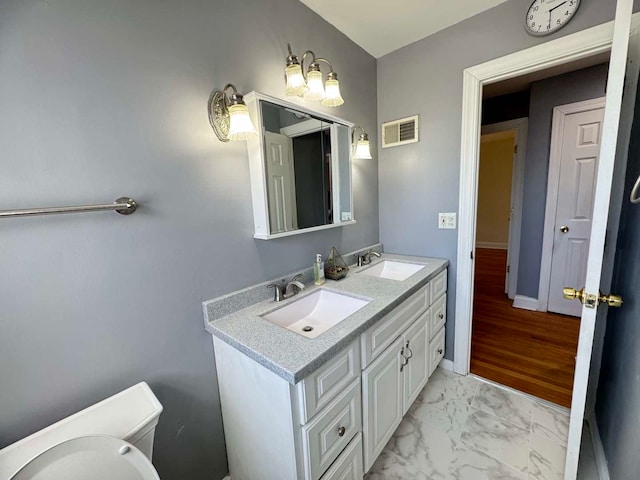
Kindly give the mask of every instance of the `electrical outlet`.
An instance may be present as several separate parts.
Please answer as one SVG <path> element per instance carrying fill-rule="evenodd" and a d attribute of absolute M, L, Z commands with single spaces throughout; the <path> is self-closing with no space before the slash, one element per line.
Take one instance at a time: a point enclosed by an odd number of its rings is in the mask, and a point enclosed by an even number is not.
<path fill-rule="evenodd" d="M 456 229 L 456 213 L 439 213 L 438 222 L 438 229 Z"/>
<path fill-rule="evenodd" d="M 341 212 L 341 221 L 351 221 L 352 219 L 352 217 L 351 212 Z"/>

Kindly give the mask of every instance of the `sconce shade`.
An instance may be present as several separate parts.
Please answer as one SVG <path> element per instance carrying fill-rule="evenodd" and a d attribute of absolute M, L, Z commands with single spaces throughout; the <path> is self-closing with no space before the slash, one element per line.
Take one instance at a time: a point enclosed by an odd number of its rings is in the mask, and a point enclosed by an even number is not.
<path fill-rule="evenodd" d="M 311 101 L 322 101 L 325 97 L 325 90 L 324 90 L 322 74 L 319 70 L 309 70 L 307 74 L 307 83 L 308 91 L 304 95 L 304 99 Z"/>
<path fill-rule="evenodd" d="M 286 84 L 286 95 L 291 96 L 303 96 L 308 90 L 302 71 L 301 65 L 298 63 L 294 63 L 287 66 L 285 70 Z"/>
<path fill-rule="evenodd" d="M 366 134 L 362 134 L 356 145 L 355 151 L 353 157 L 355 159 L 372 159 L 370 148 L 370 144 Z"/>
<path fill-rule="evenodd" d="M 251 120 L 247 106 L 243 103 L 235 104 L 228 107 L 229 113 L 229 132 L 228 136 L 230 141 L 244 141 L 257 134 L 254 126 Z"/>
<path fill-rule="evenodd" d="M 213 90 L 210 96 L 208 104 L 208 114 L 210 124 L 219 140 L 223 142 L 247 140 L 251 136 L 256 135 L 256 130 L 252 123 L 247 106 L 244 102 L 242 95 L 238 93 L 236 87 L 232 84 L 228 84 L 221 90 Z M 227 90 L 233 91 L 230 97 L 226 94 Z"/>
<path fill-rule="evenodd" d="M 329 74 L 325 83 L 325 98 L 321 101 L 322 105 L 330 107 L 335 107 L 344 104 L 344 101 L 340 94 L 339 83 L 336 75 Z"/>
<path fill-rule="evenodd" d="M 354 149 L 353 154 L 353 159 L 372 159 L 369 140 L 365 129 L 361 126 L 355 126 L 351 133 L 351 141 Z M 358 130 L 361 130 L 362 132 L 359 136 L 357 143 L 355 141 L 355 135 Z"/>

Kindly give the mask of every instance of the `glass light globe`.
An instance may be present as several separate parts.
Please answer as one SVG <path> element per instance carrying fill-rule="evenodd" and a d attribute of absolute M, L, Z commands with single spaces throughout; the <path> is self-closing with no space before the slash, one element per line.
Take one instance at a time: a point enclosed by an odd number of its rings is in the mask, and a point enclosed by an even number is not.
<path fill-rule="evenodd" d="M 357 143 L 355 151 L 353 157 L 355 159 L 372 159 L 370 151 L 370 144 L 368 140 L 359 139 Z"/>
<path fill-rule="evenodd" d="M 344 104 L 344 100 L 341 96 L 339 86 L 339 81 L 336 79 L 327 79 L 325 83 L 325 98 L 321 101 L 322 105 L 331 107 L 335 107 Z"/>
<path fill-rule="evenodd" d="M 244 104 L 236 104 L 228 107 L 230 117 L 229 140 L 234 141 L 244 141 L 257 134 L 254 126 L 251 120 L 247 106 Z"/>
<path fill-rule="evenodd" d="M 293 64 L 287 66 L 285 70 L 286 82 L 286 87 L 285 94 L 291 96 L 301 96 L 306 93 L 308 89 L 305 80 L 303 76 L 302 71 L 300 64 Z"/>
<path fill-rule="evenodd" d="M 307 74 L 307 83 L 308 91 L 304 95 L 304 99 L 311 101 L 319 101 L 325 98 L 325 92 L 323 84 L 322 73 L 316 70 L 310 70 Z"/>

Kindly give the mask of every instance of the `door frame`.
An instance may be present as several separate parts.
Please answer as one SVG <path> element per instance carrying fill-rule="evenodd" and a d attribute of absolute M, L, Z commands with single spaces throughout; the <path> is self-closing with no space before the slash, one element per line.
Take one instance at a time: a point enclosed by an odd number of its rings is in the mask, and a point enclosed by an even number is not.
<path fill-rule="evenodd" d="M 482 86 L 610 51 L 613 38 L 614 20 L 597 26 L 465 69 L 463 75 L 461 142 L 461 152 L 458 219 L 459 223 L 457 256 L 454 361 L 453 369 L 457 373 L 464 375 L 469 374 L 470 362 L 473 292 L 474 281 L 473 274 L 473 256 L 475 237 L 475 224 L 477 193 L 477 178 L 481 122 Z M 640 14 L 634 14 L 632 18 L 632 29 L 640 25 Z"/>
<path fill-rule="evenodd" d="M 488 134 L 510 131 L 515 131 L 515 143 L 517 147 L 514 157 L 511 184 L 511 197 L 509 230 L 507 250 L 508 254 L 507 263 L 509 268 L 507 292 L 508 298 L 513 300 L 516 294 L 519 262 L 524 184 L 524 174 L 526 154 L 528 123 L 527 117 L 481 126 L 481 137 Z"/>
<path fill-rule="evenodd" d="M 567 115 L 574 114 L 605 107 L 605 96 L 593 99 L 554 107 L 553 112 L 550 155 L 549 160 L 549 166 L 543 235 L 541 264 L 538 295 L 538 311 L 548 312 L 548 306 L 555 227 L 555 217 L 557 206 L 562 155 L 562 144 L 564 133 L 564 120 Z"/>

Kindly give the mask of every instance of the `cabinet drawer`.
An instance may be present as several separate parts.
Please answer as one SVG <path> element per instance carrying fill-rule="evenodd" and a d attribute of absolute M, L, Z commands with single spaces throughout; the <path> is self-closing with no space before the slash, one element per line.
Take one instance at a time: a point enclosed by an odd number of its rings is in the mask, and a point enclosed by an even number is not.
<path fill-rule="evenodd" d="M 302 438 L 305 468 L 305 477 L 309 480 L 318 480 L 339 455 L 354 436 L 361 431 L 362 420 L 361 405 L 361 389 L 359 378 L 351 384 L 347 389 L 331 402 L 309 423 L 302 427 Z"/>
<path fill-rule="evenodd" d="M 322 476 L 321 480 L 362 480 L 364 474 L 363 470 L 362 447 L 362 436 L 359 432 L 326 473 Z"/>
<path fill-rule="evenodd" d="M 444 356 L 445 346 L 445 328 L 441 328 L 434 336 L 430 342 L 429 347 L 429 377 L 433 373 Z"/>
<path fill-rule="evenodd" d="M 303 380 L 298 385 L 298 393 L 300 401 L 300 425 L 304 425 L 316 414 L 355 379 L 360 377 L 360 348 L 359 341 L 357 340 L 316 371 Z"/>
<path fill-rule="evenodd" d="M 429 302 L 429 284 L 427 284 L 377 323 L 362 334 L 361 339 L 362 369 L 366 368 L 369 364 L 401 335 L 408 325 L 412 323 L 417 317 L 427 309 Z"/>
<path fill-rule="evenodd" d="M 432 302 L 436 300 L 441 295 L 447 291 L 447 270 L 446 268 L 441 272 L 433 279 L 429 283 L 430 287 L 431 299 Z"/>
<path fill-rule="evenodd" d="M 447 316 L 446 317 L 447 298 L 446 294 L 442 295 L 431 305 L 430 310 L 431 315 L 430 316 L 430 333 L 432 339 L 445 324 Z"/>

